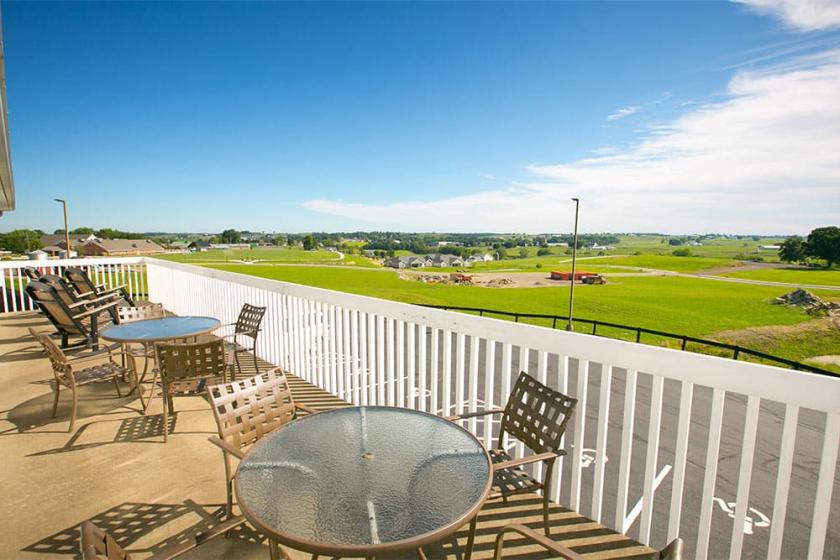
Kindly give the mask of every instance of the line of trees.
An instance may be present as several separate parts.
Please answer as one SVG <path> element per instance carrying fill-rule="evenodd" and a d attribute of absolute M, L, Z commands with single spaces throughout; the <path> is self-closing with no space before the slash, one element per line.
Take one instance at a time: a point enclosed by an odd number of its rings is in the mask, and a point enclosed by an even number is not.
<path fill-rule="evenodd" d="M 778 253 L 781 261 L 794 263 L 802 262 L 810 258 L 821 259 L 825 261 L 828 268 L 840 262 L 840 227 L 831 226 L 813 229 L 805 239 L 799 236 L 788 237 L 781 245 Z"/>

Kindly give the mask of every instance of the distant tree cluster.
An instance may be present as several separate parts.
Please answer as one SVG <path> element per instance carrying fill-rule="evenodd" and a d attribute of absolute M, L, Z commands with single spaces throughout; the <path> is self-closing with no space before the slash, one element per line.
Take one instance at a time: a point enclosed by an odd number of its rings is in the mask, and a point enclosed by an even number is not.
<path fill-rule="evenodd" d="M 0 234 L 0 248 L 15 253 L 24 253 L 42 248 L 41 237 L 44 233 L 42 230 L 22 229 L 18 229 L 6 233 Z"/>
<path fill-rule="evenodd" d="M 788 237 L 782 244 L 779 250 L 779 259 L 785 262 L 801 262 L 810 257 L 826 261 L 826 266 L 830 268 L 835 264 L 840 263 L 840 227 L 829 226 L 815 229 L 810 232 L 806 239 L 799 236 Z"/>

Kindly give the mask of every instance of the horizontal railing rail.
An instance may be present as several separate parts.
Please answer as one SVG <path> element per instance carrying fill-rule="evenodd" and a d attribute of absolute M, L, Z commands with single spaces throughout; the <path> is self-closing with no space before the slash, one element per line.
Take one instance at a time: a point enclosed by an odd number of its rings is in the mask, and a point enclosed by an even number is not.
<path fill-rule="evenodd" d="M 122 284 L 134 299 L 145 299 L 147 295 L 146 274 L 146 263 L 142 257 L 119 257 L 117 258 L 95 258 L 13 261 L 0 261 L 0 289 L 2 293 L 0 301 L 0 314 L 13 312 L 34 310 L 36 306 L 24 290 L 29 281 L 22 269 L 26 267 L 34 267 L 42 274 L 53 274 L 61 276 L 66 268 L 71 267 L 84 268 L 95 284 L 111 288 Z"/>
<path fill-rule="evenodd" d="M 688 342 L 721 349 L 731 351 L 733 359 L 737 360 L 742 356 L 751 356 L 798 370 L 837 377 L 838 373 L 793 360 L 737 345 L 680 334 L 673 333 L 637 326 L 632 326 L 598 320 L 575 317 L 572 322 L 592 325 L 592 335 L 599 335 L 596 329 L 600 326 L 628 331 L 636 334 L 635 342 L 640 343 L 642 334 L 653 335 L 681 342 L 681 350 L 694 351 L 687 347 Z M 552 321 L 551 328 L 558 328 L 558 321 L 567 322 L 570 317 L 558 315 L 521 312 L 515 312 L 483 308 L 428 304 L 420 303 L 421 306 L 446 310 L 471 313 L 476 313 L 480 316 L 494 315 L 513 318 L 515 323 L 522 319 L 536 319 Z"/>
<path fill-rule="evenodd" d="M 569 455 L 557 461 L 549 492 L 552 499 L 650 545 L 661 546 L 678 535 L 687 539 L 691 558 L 792 557 L 819 559 L 840 549 L 840 529 L 828 523 L 840 513 L 840 498 L 835 478 L 840 432 L 840 379 L 753 363 L 424 307 L 154 259 L 146 259 L 149 296 L 176 313 L 210 315 L 232 323 L 244 302 L 267 307 L 258 355 L 355 404 L 402 406 L 445 415 L 504 405 L 519 371 L 529 372 L 543 382 L 579 400 L 562 445 Z M 473 417 L 464 424 L 489 445 L 499 433 L 499 424 Z M 516 457 L 527 453 L 521 443 L 507 439 L 501 443 Z M 546 474 L 537 469 L 532 474 L 542 480 Z"/>

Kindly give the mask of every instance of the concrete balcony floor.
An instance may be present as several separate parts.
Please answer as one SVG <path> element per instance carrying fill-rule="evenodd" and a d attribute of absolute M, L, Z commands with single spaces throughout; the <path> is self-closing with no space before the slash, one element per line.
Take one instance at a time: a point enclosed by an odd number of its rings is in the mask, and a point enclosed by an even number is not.
<path fill-rule="evenodd" d="M 0 558 L 38 559 L 78 557 L 78 525 L 88 518 L 110 533 L 136 558 L 143 558 L 214 526 L 224 513 L 224 471 L 220 452 L 206 440 L 217 432 L 208 404 L 202 397 L 180 397 L 175 399 L 176 416 L 170 419 L 173 430 L 166 445 L 162 439 L 161 399 L 155 399 L 144 417 L 136 394 L 118 399 L 110 381 L 79 388 L 79 408 L 75 430 L 69 434 L 70 391 L 63 391 L 56 418 L 51 418 L 53 374 L 49 362 L 26 330 L 31 327 L 43 331 L 53 330 L 38 312 L 27 312 L 0 316 L 0 442 L 4 479 L 0 517 L 6 521 L 0 536 Z M 553 538 L 594 559 L 646 557 L 654 551 L 561 506 L 552 507 Z M 492 541 L 501 526 L 518 521 L 539 529 L 541 522 L 540 498 L 525 496 L 507 502 L 491 502 L 481 511 L 474 559 L 492 558 Z M 268 559 L 268 549 L 263 537 L 245 525 L 226 538 L 217 538 L 183 557 L 192 558 Z M 296 400 L 318 410 L 349 404 L 294 376 L 290 378 Z M 505 557 L 540 558 L 548 555 L 521 540 L 509 538 Z M 428 557 L 457 557 L 454 538 L 427 552 Z M 466 544 L 466 527 L 456 535 L 457 544 Z M 288 550 L 294 560 L 310 557 L 302 552 Z M 271 366 L 262 361 L 261 370 Z"/>

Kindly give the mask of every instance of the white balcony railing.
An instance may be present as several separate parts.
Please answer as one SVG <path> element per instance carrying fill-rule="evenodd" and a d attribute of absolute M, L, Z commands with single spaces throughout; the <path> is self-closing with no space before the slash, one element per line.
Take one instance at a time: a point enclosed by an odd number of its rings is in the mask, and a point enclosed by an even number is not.
<path fill-rule="evenodd" d="M 806 558 L 840 557 L 840 483 L 835 477 L 840 439 L 840 379 L 422 307 L 152 259 L 141 259 L 121 264 L 145 267 L 149 297 L 177 313 L 209 315 L 231 323 L 244 302 L 267 307 L 257 354 L 352 403 L 402 406 L 439 413 L 479 409 L 484 406 L 503 404 L 520 369 L 580 400 L 567 432 L 565 461 L 558 461 L 550 493 L 557 502 L 653 546 L 661 546 L 679 534 L 687 540 L 691 556 L 701 559 L 728 557 Z M 497 433 L 497 425 L 474 418 L 465 424 L 487 442 Z M 111 265 L 98 259 L 82 261 L 88 266 Z M 506 442 L 514 453 L 523 453 L 521 444 Z M 4 287 L 11 284 L 6 270 Z"/>

